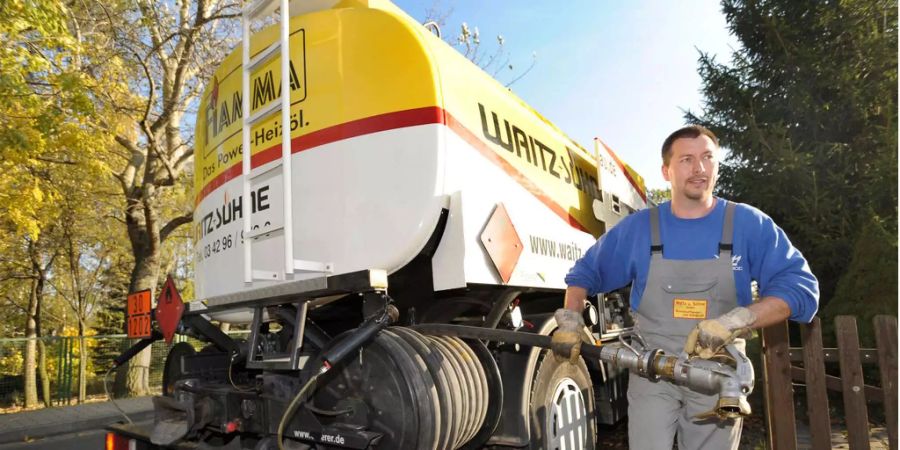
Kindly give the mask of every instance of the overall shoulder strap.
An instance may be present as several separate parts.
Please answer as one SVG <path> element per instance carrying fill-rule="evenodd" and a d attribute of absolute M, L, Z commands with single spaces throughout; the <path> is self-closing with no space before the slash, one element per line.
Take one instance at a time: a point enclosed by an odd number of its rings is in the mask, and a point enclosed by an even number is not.
<path fill-rule="evenodd" d="M 650 209 L 651 244 L 651 254 L 662 254 L 663 248 L 660 237 L 659 214 L 659 210 L 658 206 L 655 206 Z"/>
<path fill-rule="evenodd" d="M 719 253 L 721 256 L 723 252 L 727 252 L 730 255 L 733 249 L 733 240 L 734 216 L 736 205 L 734 202 L 727 202 L 721 239 L 719 245 Z"/>

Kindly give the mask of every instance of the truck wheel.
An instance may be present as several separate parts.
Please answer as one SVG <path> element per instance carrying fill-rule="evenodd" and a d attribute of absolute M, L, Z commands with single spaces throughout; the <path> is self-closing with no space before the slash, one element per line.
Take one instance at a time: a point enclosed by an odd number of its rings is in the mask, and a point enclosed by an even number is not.
<path fill-rule="evenodd" d="M 185 378 L 185 374 L 182 371 L 182 358 L 186 356 L 191 356 L 196 353 L 195 349 L 188 342 L 178 342 L 172 346 L 165 360 L 163 373 L 162 388 L 163 395 L 170 396 L 174 395 L 174 386 L 176 381 Z"/>
<path fill-rule="evenodd" d="M 579 358 L 576 364 L 557 360 L 550 351 L 545 351 L 532 384 L 531 401 L 531 449 L 554 450 L 583 449 L 594 449 L 596 441 L 595 407 L 593 389 L 589 373 L 583 360 Z"/>

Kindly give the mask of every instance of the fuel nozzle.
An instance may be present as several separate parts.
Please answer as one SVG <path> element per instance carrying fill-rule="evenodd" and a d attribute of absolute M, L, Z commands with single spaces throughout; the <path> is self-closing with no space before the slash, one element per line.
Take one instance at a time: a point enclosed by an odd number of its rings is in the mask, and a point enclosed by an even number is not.
<path fill-rule="evenodd" d="M 689 358 L 686 353 L 676 356 L 657 349 L 649 349 L 638 334 L 633 336 L 643 348 L 639 350 L 621 339 L 619 345 L 615 344 L 599 347 L 599 356 L 592 346 L 582 346 L 582 354 L 598 356 L 602 360 L 627 369 L 641 376 L 651 379 L 663 379 L 689 388 L 694 391 L 710 395 L 718 395 L 718 400 L 714 409 L 694 417 L 698 420 L 717 418 L 722 420 L 748 415 L 752 412 L 746 398 L 753 391 L 754 373 L 750 360 L 733 345 L 726 346 L 722 352 L 709 359 L 705 359 L 697 357 Z"/>
<path fill-rule="evenodd" d="M 727 345 L 722 353 L 716 355 L 713 359 L 705 360 L 694 358 L 690 360 L 688 364 L 717 364 L 715 368 L 710 367 L 710 372 L 716 374 L 715 385 L 719 398 L 713 410 L 694 416 L 699 420 L 713 418 L 717 418 L 721 420 L 731 419 L 751 415 L 751 409 L 746 397 L 752 393 L 754 381 L 754 373 L 752 364 L 747 357 L 732 345 Z"/>
<path fill-rule="evenodd" d="M 720 396 L 714 411 L 714 415 L 721 419 L 731 419 L 743 416 L 749 416 L 751 413 L 751 409 L 747 401 L 746 396 L 741 395 L 737 397 L 726 397 Z M 706 414 L 700 414 L 696 418 L 700 418 Z"/>

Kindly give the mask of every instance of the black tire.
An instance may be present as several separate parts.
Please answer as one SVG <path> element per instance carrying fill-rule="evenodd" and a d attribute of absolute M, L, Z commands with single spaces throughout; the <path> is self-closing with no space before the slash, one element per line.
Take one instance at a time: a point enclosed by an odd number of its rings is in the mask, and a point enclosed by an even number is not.
<path fill-rule="evenodd" d="M 162 394 L 171 397 L 174 393 L 174 383 L 182 379 L 186 376 L 182 371 L 182 357 L 187 356 L 191 356 L 196 353 L 195 349 L 188 342 L 178 342 L 172 346 L 165 360 L 163 372 L 162 387 Z"/>
<path fill-rule="evenodd" d="M 530 408 L 531 442 L 530 448 L 534 450 L 594 449 L 596 444 L 596 424 L 593 388 L 590 375 L 584 362 L 580 357 L 575 365 L 565 361 L 560 362 L 548 351 L 544 351 L 532 384 Z M 557 422 L 561 418 L 564 426 L 558 426 Z M 567 408 L 571 405 L 574 413 L 569 413 Z"/>

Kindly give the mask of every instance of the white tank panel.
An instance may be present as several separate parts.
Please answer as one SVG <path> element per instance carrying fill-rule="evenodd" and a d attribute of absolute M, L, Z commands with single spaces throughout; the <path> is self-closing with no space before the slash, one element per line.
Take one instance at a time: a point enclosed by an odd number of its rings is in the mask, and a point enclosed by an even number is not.
<path fill-rule="evenodd" d="M 441 143 L 444 127 L 438 123 L 384 131 L 337 141 L 292 154 L 293 187 L 294 259 L 331 263 L 335 274 L 367 269 L 385 269 L 390 273 L 404 265 L 417 255 L 432 234 L 449 199 L 443 195 L 444 153 Z M 241 175 L 226 182 L 201 201 L 195 213 L 201 231 L 198 245 L 197 280 L 197 298 L 203 299 L 275 283 L 257 280 L 251 285 L 243 283 L 242 223 L 239 211 L 242 188 Z M 254 240 L 252 265 L 255 270 L 283 272 L 283 240 L 278 231 Z M 267 218 L 277 222 L 280 211 L 280 175 L 261 184 L 254 181 L 253 192 L 268 184 L 267 197 L 253 201 L 270 209 L 253 213 L 253 223 L 262 225 Z M 292 279 L 308 278 L 321 275 L 297 272 Z M 267 171 L 270 167 L 262 166 L 254 169 L 254 173 Z M 270 173 L 281 174 L 277 167 Z"/>

